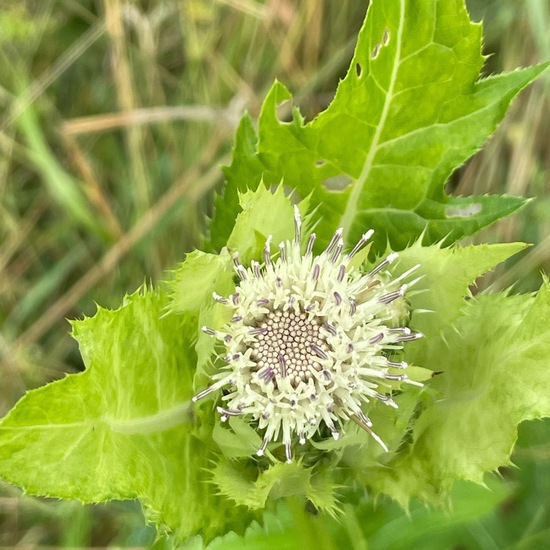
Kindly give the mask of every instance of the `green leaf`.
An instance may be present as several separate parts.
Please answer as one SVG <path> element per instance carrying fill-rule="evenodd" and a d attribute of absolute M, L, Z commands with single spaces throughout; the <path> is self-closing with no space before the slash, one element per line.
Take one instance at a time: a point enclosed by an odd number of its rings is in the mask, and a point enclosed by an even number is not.
<path fill-rule="evenodd" d="M 437 351 L 441 343 L 439 339 L 441 334 L 460 314 L 462 309 L 466 304 L 465 298 L 470 296 L 469 288 L 476 279 L 503 261 L 528 247 L 523 243 L 487 244 L 442 248 L 438 245 L 424 247 L 418 240 L 414 245 L 399 253 L 399 261 L 395 269 L 396 275 L 419 265 L 412 278 L 419 278 L 407 293 L 412 313 L 411 325 L 424 334 L 425 338 L 407 346 L 407 350 L 424 349 L 428 346 Z M 419 358 L 416 353 L 414 356 L 419 365 L 439 370 L 437 366 L 424 363 L 429 360 L 425 357 Z M 436 344 L 434 338 L 438 339 Z"/>
<path fill-rule="evenodd" d="M 441 202 L 430 199 L 424 199 L 415 210 L 403 210 L 390 206 L 375 208 L 370 208 L 363 213 L 361 219 L 365 227 L 376 228 L 375 238 L 379 249 L 385 245 L 384 239 L 387 233 L 394 250 L 402 250 L 422 236 L 424 244 L 440 242 L 450 244 L 458 241 L 466 236 L 472 235 L 497 220 L 513 213 L 526 204 L 528 199 L 509 196 L 486 195 L 473 197 L 448 197 Z"/>
<path fill-rule="evenodd" d="M 383 471 L 373 472 L 372 482 L 377 489 L 389 494 L 405 505 L 413 495 L 432 500 L 441 497 L 441 492 L 451 487 L 454 480 L 464 479 L 482 483 L 484 474 L 510 463 L 510 455 L 517 437 L 517 425 L 522 421 L 550 415 L 550 383 L 547 375 L 550 352 L 550 285 L 545 281 L 537 296 L 508 296 L 501 294 L 482 296 L 468 304 L 464 315 L 445 331 L 446 349 L 440 349 L 440 367 L 443 372 L 432 381 L 432 397 L 415 424 L 412 443 Z"/>
<path fill-rule="evenodd" d="M 198 312 L 205 303 L 211 301 L 213 292 L 223 295 L 229 294 L 234 288 L 233 278 L 234 274 L 232 260 L 227 250 L 223 250 L 219 255 L 206 253 L 196 250 L 187 255 L 185 260 L 173 273 L 173 279 L 168 283 L 171 290 L 171 302 L 168 309 L 171 313 Z"/>
<path fill-rule="evenodd" d="M 261 252 L 269 235 L 273 237 L 274 246 L 283 241 L 291 238 L 294 234 L 294 211 L 289 199 L 285 196 L 283 187 L 279 184 L 273 192 L 261 185 L 254 191 L 248 191 L 240 194 L 240 205 L 242 210 L 237 217 L 233 230 L 228 239 L 227 245 L 230 250 L 238 251 L 242 262 L 248 265 L 252 259 L 258 259 L 262 257 Z"/>
<path fill-rule="evenodd" d="M 360 507 L 356 512 L 365 532 L 368 533 L 368 548 L 374 550 L 399 550 L 404 548 L 433 549 L 452 548 L 456 545 L 460 527 L 479 522 L 481 518 L 489 514 L 511 494 L 511 486 L 492 476 L 487 481 L 487 486 L 481 487 L 469 482 L 460 482 L 453 488 L 452 499 L 452 510 L 434 509 L 418 502 L 412 504 L 408 514 L 404 514 L 395 506 L 376 507 L 372 504 Z M 367 517 L 376 526 L 375 530 L 366 522 Z"/>
<path fill-rule="evenodd" d="M 418 264 L 418 268 L 410 278 L 419 278 L 406 294 L 412 311 L 411 327 L 422 332 L 425 338 L 406 344 L 404 351 L 404 360 L 434 371 L 440 371 L 445 368 L 442 361 L 448 352 L 448 327 L 459 318 L 467 304 L 465 297 L 470 296 L 469 288 L 479 276 L 527 246 L 522 243 L 518 243 L 442 248 L 436 244 L 425 248 L 418 240 L 413 246 L 401 252 L 393 273 L 397 276 Z M 377 403 L 369 412 L 376 432 L 387 444 L 392 453 L 381 455 L 376 445 L 361 443 L 361 433 L 353 430 L 341 439 L 337 448 L 346 447 L 343 457 L 344 462 L 355 470 L 357 476 L 367 484 L 371 481 L 370 469 L 378 467 L 381 460 L 391 467 L 396 453 L 401 453 L 404 445 L 410 438 L 410 433 L 429 397 L 429 393 L 408 388 L 406 392 L 396 394 L 394 398 L 400 408 L 396 410 L 389 410 Z M 409 375 L 413 380 L 415 367 L 410 367 Z"/>
<path fill-rule="evenodd" d="M 264 512 L 261 525 L 255 522 L 247 529 L 245 535 L 241 537 L 233 533 L 229 533 L 224 537 L 217 539 L 207 546 L 207 550 L 275 550 L 300 548 L 300 550 L 335 550 L 339 548 L 327 526 L 327 523 L 333 530 L 338 520 L 333 520 L 323 515 L 319 515 L 308 512 L 300 501 L 295 499 L 284 502 L 279 502 L 273 511 Z"/>
<path fill-rule="evenodd" d="M 214 427 L 212 435 L 213 439 L 220 449 L 225 457 L 232 458 L 250 458 L 260 446 L 262 441 L 257 431 L 245 421 L 237 417 L 233 417 L 229 419 L 230 430 L 224 427 L 218 421 Z"/>
<path fill-rule="evenodd" d="M 280 105 L 293 99 L 290 93 L 281 83 L 276 82 L 264 101 L 256 135 L 248 115 L 239 127 L 233 162 L 226 170 L 226 201 L 218 200 L 212 231 L 212 244 L 220 245 L 228 234 L 228 222 L 239 210 L 234 196 L 245 188 L 255 189 L 262 178 L 267 184 L 283 183 L 302 197 L 311 195 L 321 220 L 316 230 L 320 237 L 318 244 L 323 245 L 337 226 L 344 226 L 349 242 L 356 241 L 366 228 L 376 229 L 374 252 L 382 252 L 388 243 L 397 251 L 422 235 L 426 244 L 447 239 L 449 243 L 471 234 L 520 207 L 525 201 L 512 197 L 448 198 L 443 187 L 451 173 L 477 151 L 496 128 L 516 94 L 541 74 L 547 64 L 480 79 L 484 59 L 481 53 L 481 25 L 470 22 L 463 0 L 447 0 L 420 2 L 413 0 L 374 0 L 370 5 L 349 70 L 329 107 L 307 124 L 298 110 L 292 110 L 292 121 L 280 121 L 277 113 Z M 343 191 L 342 182 L 350 184 Z"/>
<path fill-rule="evenodd" d="M 232 532 L 208 545 L 208 550 L 239 550 L 243 548 L 258 550 L 288 548 L 336 550 L 342 548 L 385 550 L 400 550 L 406 548 L 438 550 L 454 547 L 464 532 L 475 526 L 509 496 L 512 487 L 493 476 L 488 481 L 488 487 L 482 487 L 466 482 L 457 483 L 453 491 L 453 510 L 433 510 L 421 503 L 415 502 L 407 515 L 399 506 L 386 500 L 361 499 L 357 502 L 344 505 L 343 513 L 334 519 L 325 515 L 309 513 L 298 500 L 278 504 L 275 512 L 264 512 L 262 527 L 254 522 L 241 538 Z M 184 546 L 190 550 L 201 546 Z"/>
<path fill-rule="evenodd" d="M 86 372 L 72 375 L 26 394 L 0 425 L 0 476 L 33 494 L 95 502 L 117 499 L 141 499 L 149 520 L 173 530 L 180 538 L 202 531 L 207 539 L 226 530 L 228 525 L 239 527 L 248 516 L 213 494 L 205 469 L 210 464 L 209 447 L 199 440 L 201 426 L 194 417 L 190 405 L 195 356 L 189 338 L 192 332 L 186 317 L 162 317 L 167 298 L 158 292 L 144 289 L 126 298 L 121 309 L 111 311 L 99 308 L 95 317 L 73 322 L 73 334 L 78 341 L 86 366 Z"/>
<path fill-rule="evenodd" d="M 185 260 L 173 273 L 173 278 L 167 283 L 170 290 L 170 301 L 166 309 L 169 314 L 190 314 L 189 326 L 192 334 L 196 336 L 197 341 L 195 346 L 196 360 L 194 382 L 194 388 L 206 383 L 209 379 L 208 373 L 211 369 L 212 357 L 214 352 L 215 342 L 212 338 L 202 332 L 199 327 L 206 326 L 220 328 L 229 320 L 229 310 L 220 306 L 213 300 L 213 292 L 226 297 L 235 289 L 233 263 L 230 253 L 224 248 L 219 255 L 207 253 L 196 250 L 186 256 Z"/>
<path fill-rule="evenodd" d="M 218 486 L 221 493 L 237 503 L 252 509 L 261 509 L 265 507 L 268 498 L 275 500 L 288 497 L 298 497 L 302 499 L 307 499 L 318 509 L 331 515 L 335 514 L 338 509 L 338 502 L 335 496 L 336 485 L 328 468 L 319 466 L 306 468 L 302 462 L 297 460 L 289 464 L 280 462 L 273 464 L 268 468 L 256 474 L 257 469 L 248 462 L 238 462 L 221 459 L 216 465 L 213 471 L 213 480 Z"/>
<path fill-rule="evenodd" d="M 210 237 L 206 244 L 209 249 L 213 251 L 221 250 L 225 246 L 234 225 L 237 214 L 241 211 L 239 199 L 239 193 L 244 193 L 248 190 L 257 188 L 261 180 L 263 169 L 259 159 L 255 156 L 257 141 L 256 133 L 250 116 L 245 112 L 236 133 L 231 166 L 225 168 L 226 184 L 222 193 L 216 195 L 215 206 L 215 215 L 210 226 Z"/>

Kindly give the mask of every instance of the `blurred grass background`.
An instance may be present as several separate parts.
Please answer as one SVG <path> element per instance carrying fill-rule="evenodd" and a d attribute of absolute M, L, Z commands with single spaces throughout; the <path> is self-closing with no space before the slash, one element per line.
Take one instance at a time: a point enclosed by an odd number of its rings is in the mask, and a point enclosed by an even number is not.
<path fill-rule="evenodd" d="M 95 303 L 116 308 L 124 295 L 148 280 L 156 281 L 200 241 L 207 214 L 211 211 L 213 190 L 222 183 L 221 165 L 228 163 L 235 127 L 245 108 L 256 118 L 264 95 L 276 76 L 290 88 L 306 117 L 311 118 L 330 102 L 339 78 L 344 76 L 367 5 L 357 0 L 28 0 L 1 0 L 0 13 L 0 416 L 27 390 L 83 368 L 65 319 L 94 314 Z M 489 242 L 523 240 L 534 243 L 531 249 L 485 278 L 481 285 L 502 289 L 517 281 L 516 290 L 535 290 L 540 283 L 540 270 L 550 271 L 550 81 L 548 75 L 522 93 L 500 128 L 484 149 L 454 175 L 449 185 L 455 194 L 507 193 L 535 198 L 522 212 L 489 228 L 476 240 Z M 522 470 L 503 470 L 509 493 L 493 512 L 460 522 L 434 519 L 439 540 L 427 520 L 421 530 L 413 522 L 407 527 L 421 548 L 489 549 L 512 548 L 550 548 L 550 423 L 540 422 L 523 426 L 514 459 Z M 18 489 L 0 484 L 0 546 L 147 546 L 155 539 L 152 530 L 145 527 L 136 503 L 116 503 L 94 507 L 22 496 Z M 484 19 L 488 75 L 550 59 L 550 5 L 547 0 L 468 0 L 473 19 Z"/>

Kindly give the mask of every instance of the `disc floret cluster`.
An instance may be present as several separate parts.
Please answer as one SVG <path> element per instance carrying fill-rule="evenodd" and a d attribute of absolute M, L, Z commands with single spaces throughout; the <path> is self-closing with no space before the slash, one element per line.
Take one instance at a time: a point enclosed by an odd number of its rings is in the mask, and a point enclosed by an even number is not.
<path fill-rule="evenodd" d="M 297 207 L 295 207 L 295 240 L 280 242 L 278 254 L 273 254 L 270 236 L 265 243 L 262 264 L 255 260 L 246 268 L 235 255 L 233 265 L 240 281 L 233 294 L 225 298 L 214 293 L 214 299 L 233 311 L 231 321 L 219 331 L 203 326 L 203 331 L 222 342 L 224 366 L 213 377 L 214 383 L 192 399 L 197 401 L 222 388 L 226 390 L 218 410 L 224 422 L 231 416 L 248 417 L 263 435 L 263 442 L 257 452 L 261 457 L 272 440 L 284 443 L 287 461 L 292 461 L 294 440 L 303 444 L 326 426 L 337 440 L 346 422 L 352 420 L 362 427 L 387 451 L 385 444 L 372 429 L 372 422 L 362 409 L 370 400 L 378 400 L 391 407 L 397 407 L 387 390 L 393 381 L 411 382 L 403 371 L 409 365 L 391 359 L 406 341 L 418 339 L 422 335 L 404 327 L 394 326 L 397 308 L 401 309 L 407 285 L 402 283 L 412 270 L 392 280 L 386 269 L 397 258 L 397 254 L 390 254 L 367 274 L 352 265 L 352 260 L 371 238 L 373 231 L 366 232 L 351 251 L 345 255 L 341 228 L 337 230 L 324 251 L 319 255 L 312 254 L 316 235 L 311 234 L 302 253 L 302 221 Z"/>

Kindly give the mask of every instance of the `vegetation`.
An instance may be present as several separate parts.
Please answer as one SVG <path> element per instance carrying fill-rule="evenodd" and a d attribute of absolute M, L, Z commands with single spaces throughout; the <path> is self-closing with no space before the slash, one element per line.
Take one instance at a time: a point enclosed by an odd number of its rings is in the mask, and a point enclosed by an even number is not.
<path fill-rule="evenodd" d="M 2 196 L 0 263 L 3 380 L 0 396 L 1 413 L 5 413 L 26 390 L 83 368 L 64 319 L 94 314 L 96 302 L 107 307 L 117 307 L 121 296 L 148 280 L 159 281 L 185 253 L 200 245 L 205 216 L 212 213 L 213 189 L 223 180 L 220 165 L 228 165 L 235 127 L 245 105 L 254 119 L 275 76 L 292 91 L 303 113 L 310 118 L 326 107 L 349 62 L 365 7 L 356 2 L 277 2 L 262 4 L 244 1 L 123 4 L 114 0 L 100 4 L 53 1 L 7 5 L 0 14 L 2 65 Z M 374 548 L 398 547 L 405 539 L 427 549 L 426 535 L 436 549 L 460 543 L 469 548 L 535 547 L 546 535 L 550 504 L 544 490 L 548 472 L 548 423 L 524 424 L 514 460 L 522 469 L 501 471 L 508 483 L 496 486 L 491 494 L 459 486 L 454 494 L 455 510 L 451 516 L 414 507 L 412 523 L 390 506 L 371 511 L 370 542 Z M 546 129 L 548 118 L 548 77 L 524 91 L 488 146 L 452 177 L 449 187 L 457 195 L 496 193 L 536 197 L 523 211 L 474 237 L 482 242 L 531 241 L 535 246 L 482 280 L 481 285 L 503 290 L 516 281 L 516 290 L 532 290 L 540 286 L 540 269 L 549 270 L 547 174 L 550 158 Z M 119 544 L 150 545 L 154 534 L 144 527 L 136 506 L 124 502 L 90 508 L 21 496 L 14 488 L 3 486 L 0 542 L 70 546 Z M 485 17 L 485 52 L 497 52 L 485 66 L 488 73 L 510 70 L 550 58 L 549 10 L 544 1 L 512 2 L 470 2 L 474 18 Z M 297 509 L 288 524 L 305 538 Z M 348 536 L 353 539 L 353 514 L 349 514 Z M 230 547 L 231 539 L 218 543 L 220 548 Z M 403 539 L 394 538 L 398 526 Z"/>

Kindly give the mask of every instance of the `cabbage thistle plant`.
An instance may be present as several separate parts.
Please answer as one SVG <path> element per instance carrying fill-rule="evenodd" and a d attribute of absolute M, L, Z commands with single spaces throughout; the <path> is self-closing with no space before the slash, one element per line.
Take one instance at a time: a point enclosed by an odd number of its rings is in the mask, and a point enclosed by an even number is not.
<path fill-rule="evenodd" d="M 31 494 L 91 502 L 139 498 L 147 520 L 177 543 L 190 539 L 196 548 L 233 530 L 233 537 L 271 536 L 274 517 L 280 526 L 298 513 L 303 528 L 320 529 L 319 516 L 336 530 L 378 499 L 379 510 L 398 502 L 406 510 L 416 499 L 436 505 L 447 503 L 458 480 L 490 484 L 490 472 L 509 464 L 519 422 L 550 415 L 550 288 L 546 278 L 535 296 L 470 291 L 477 278 L 526 247 L 521 243 L 461 245 L 459 241 L 522 207 L 524 198 L 492 195 L 459 197 L 444 192 L 449 175 L 479 149 L 496 128 L 514 97 L 545 70 L 546 64 L 482 78 L 481 25 L 471 22 L 462 0 L 372 0 L 349 69 L 328 108 L 308 123 L 295 107 L 289 120 L 278 119 L 278 106 L 292 98 L 285 86 L 276 81 L 265 99 L 257 124 L 244 114 L 236 135 L 233 153 L 201 249 L 192 252 L 157 286 L 146 285 L 123 299 L 119 310 L 99 309 L 94 316 L 70 323 L 87 369 L 26 394 L 0 424 L 0 476 Z"/>

